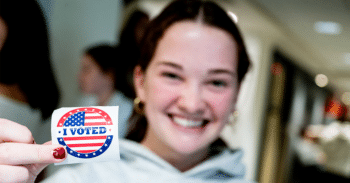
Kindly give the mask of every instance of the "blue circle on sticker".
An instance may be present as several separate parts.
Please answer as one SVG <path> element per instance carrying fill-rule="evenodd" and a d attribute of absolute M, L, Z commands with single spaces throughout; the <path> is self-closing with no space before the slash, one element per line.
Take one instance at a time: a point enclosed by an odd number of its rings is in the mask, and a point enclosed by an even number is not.
<path fill-rule="evenodd" d="M 112 142 L 113 138 L 113 123 L 110 117 L 106 112 L 102 110 L 97 108 L 88 107 L 86 108 L 78 108 L 70 111 L 66 113 L 62 116 L 58 122 L 57 127 L 58 128 L 57 139 L 60 144 L 66 147 L 67 153 L 75 157 L 84 159 L 97 157 L 105 152 L 110 146 Z"/>

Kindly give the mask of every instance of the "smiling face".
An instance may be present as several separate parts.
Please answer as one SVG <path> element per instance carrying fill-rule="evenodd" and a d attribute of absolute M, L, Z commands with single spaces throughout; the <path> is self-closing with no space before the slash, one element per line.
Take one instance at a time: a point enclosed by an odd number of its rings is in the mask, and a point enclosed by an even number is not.
<path fill-rule="evenodd" d="M 191 21 L 181 21 L 170 26 L 158 43 L 155 53 L 145 73 L 142 72 L 139 67 L 135 71 L 135 84 L 137 95 L 145 105 L 145 115 L 148 122 L 148 126 L 145 138 L 142 143 L 146 141 L 155 143 L 151 143 L 143 144 L 154 151 L 158 151 L 155 149 L 166 149 L 179 154 L 192 154 L 207 149 L 211 143 L 215 141 L 219 136 L 222 129 L 227 122 L 229 114 L 234 111 L 234 104 L 238 93 L 237 72 L 237 62 L 238 60 L 236 43 L 231 35 L 223 30 L 200 23 Z"/>

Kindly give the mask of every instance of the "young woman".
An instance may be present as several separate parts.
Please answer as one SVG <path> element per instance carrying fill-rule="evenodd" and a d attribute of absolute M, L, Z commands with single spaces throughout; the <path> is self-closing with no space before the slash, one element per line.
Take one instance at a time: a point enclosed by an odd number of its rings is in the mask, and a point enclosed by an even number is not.
<path fill-rule="evenodd" d="M 120 140 L 121 160 L 116 162 L 107 162 L 88 164 L 82 164 L 62 169 L 48 178 L 46 182 L 184 182 L 244 182 L 244 167 L 240 161 L 242 155 L 242 151 L 229 149 L 219 137 L 222 129 L 228 121 L 229 116 L 234 110 L 240 84 L 249 66 L 249 62 L 242 39 L 236 26 L 228 16 L 224 10 L 212 2 L 196 0 L 179 0 L 172 3 L 156 18 L 152 21 L 143 41 L 142 52 L 140 61 L 134 72 L 136 95 L 134 113 L 130 120 L 132 124 L 126 140 Z M 57 149 L 53 156 L 47 153 L 60 146 L 15 144 L 19 147 L 28 151 L 23 157 L 21 153 L 8 155 L 9 160 L 0 159 L 1 164 L 15 168 L 21 168 L 17 164 L 30 164 L 28 170 L 34 176 L 44 167 L 46 163 L 61 162 L 64 158 L 64 150 L 60 157 L 61 149 Z M 34 147 L 44 152 L 40 160 L 31 156 L 37 153 Z M 17 125 L 11 121 L 5 124 L 15 130 Z"/>
<path fill-rule="evenodd" d="M 32 0 L 24 1 L 14 1 L 0 0 L 0 118 L 5 118 L 19 123 L 29 128 L 35 135 L 39 134 L 39 127 L 42 121 L 50 117 L 54 109 L 58 106 L 59 98 L 59 92 L 51 66 L 51 61 L 49 51 L 48 37 L 45 19 L 40 8 L 39 4 Z"/>
<path fill-rule="evenodd" d="M 106 44 L 98 44 L 98 45 L 87 48 L 81 60 L 81 68 L 79 74 L 79 80 L 80 90 L 85 94 L 91 95 L 95 97 L 83 97 L 84 101 L 83 99 L 78 106 L 119 106 L 119 111 L 118 115 L 119 119 L 118 123 L 119 137 L 125 137 L 127 130 L 127 121 L 131 114 L 133 108 L 133 104 L 132 100 L 126 97 L 119 89 L 119 82 L 125 77 L 121 74 L 122 68 L 122 63 L 118 57 L 123 54 L 120 47 L 114 47 L 110 45 Z"/>

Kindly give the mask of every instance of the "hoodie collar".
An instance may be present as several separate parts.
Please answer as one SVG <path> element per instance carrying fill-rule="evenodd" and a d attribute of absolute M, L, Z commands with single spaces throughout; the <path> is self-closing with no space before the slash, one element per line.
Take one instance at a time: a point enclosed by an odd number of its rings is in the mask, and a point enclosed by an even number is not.
<path fill-rule="evenodd" d="M 141 159 L 157 166 L 161 169 L 165 169 L 170 172 L 181 174 L 187 177 L 194 177 L 206 179 L 210 179 L 219 176 L 225 177 L 229 179 L 234 178 L 244 178 L 245 168 L 241 161 L 243 154 L 242 150 L 233 150 L 228 148 L 224 146 L 220 143 L 215 144 L 214 142 L 211 148 L 211 152 L 209 158 L 188 171 L 182 172 L 177 169 L 154 153 L 146 147 L 143 146 L 136 142 L 128 140 L 120 139 L 120 145 L 121 159 L 134 162 Z"/>

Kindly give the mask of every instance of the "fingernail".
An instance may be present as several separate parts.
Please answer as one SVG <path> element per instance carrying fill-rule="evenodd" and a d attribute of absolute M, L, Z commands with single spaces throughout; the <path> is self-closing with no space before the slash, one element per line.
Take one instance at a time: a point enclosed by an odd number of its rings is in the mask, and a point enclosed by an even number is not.
<path fill-rule="evenodd" d="M 54 158 L 57 159 L 64 159 L 65 157 L 65 151 L 63 147 L 58 148 L 54 149 L 53 154 Z"/>

